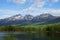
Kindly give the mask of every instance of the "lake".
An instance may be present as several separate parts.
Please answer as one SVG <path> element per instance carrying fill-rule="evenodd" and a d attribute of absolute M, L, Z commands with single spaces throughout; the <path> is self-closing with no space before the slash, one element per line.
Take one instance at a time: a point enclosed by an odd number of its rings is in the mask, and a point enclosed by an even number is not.
<path fill-rule="evenodd" d="M 0 40 L 60 40 L 60 33 L 52 33 L 44 32 L 36 33 L 26 32 L 28 33 L 22 32 L 0 32 Z"/>

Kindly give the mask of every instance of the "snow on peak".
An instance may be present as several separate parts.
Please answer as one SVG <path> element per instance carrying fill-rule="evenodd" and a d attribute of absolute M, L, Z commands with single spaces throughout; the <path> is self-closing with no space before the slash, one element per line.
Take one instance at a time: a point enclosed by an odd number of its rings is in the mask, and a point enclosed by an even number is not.
<path fill-rule="evenodd" d="M 40 17 L 53 17 L 53 15 L 47 13 L 45 14 L 41 14 Z"/>
<path fill-rule="evenodd" d="M 9 20 L 21 20 L 23 17 L 19 14 L 13 16 L 9 18 L 7 19 Z"/>

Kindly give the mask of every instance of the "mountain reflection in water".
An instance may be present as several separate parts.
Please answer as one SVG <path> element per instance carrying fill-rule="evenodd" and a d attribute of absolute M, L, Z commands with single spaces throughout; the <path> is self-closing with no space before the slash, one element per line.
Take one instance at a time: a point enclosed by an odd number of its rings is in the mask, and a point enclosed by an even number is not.
<path fill-rule="evenodd" d="M 45 33 L 47 32 L 34 33 L 30 33 L 20 32 L 10 33 L 4 32 L 0 32 L 0 40 L 60 40 L 60 33 L 47 33 L 49 32 Z"/>

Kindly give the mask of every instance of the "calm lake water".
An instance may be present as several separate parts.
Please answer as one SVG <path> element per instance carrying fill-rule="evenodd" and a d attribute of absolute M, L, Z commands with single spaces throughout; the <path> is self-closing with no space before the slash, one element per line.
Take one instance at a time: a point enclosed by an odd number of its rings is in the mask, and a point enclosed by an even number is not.
<path fill-rule="evenodd" d="M 49 33 L 43 32 L 37 33 L 33 33 L 29 32 L 31 33 L 19 32 L 14 32 L 16 33 L 11 32 L 7 33 L 9 32 L 0 32 L 0 40 L 60 40 L 60 33 Z"/>

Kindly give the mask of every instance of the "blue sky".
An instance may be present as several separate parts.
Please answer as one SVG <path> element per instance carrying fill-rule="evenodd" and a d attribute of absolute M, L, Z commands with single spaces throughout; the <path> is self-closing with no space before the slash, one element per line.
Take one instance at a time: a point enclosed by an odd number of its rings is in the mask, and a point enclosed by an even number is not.
<path fill-rule="evenodd" d="M 0 0 L 0 19 L 3 18 L 9 17 L 13 15 L 19 14 L 26 15 L 26 14 L 37 15 L 44 13 L 49 13 L 53 15 L 60 16 L 60 0 Z"/>

